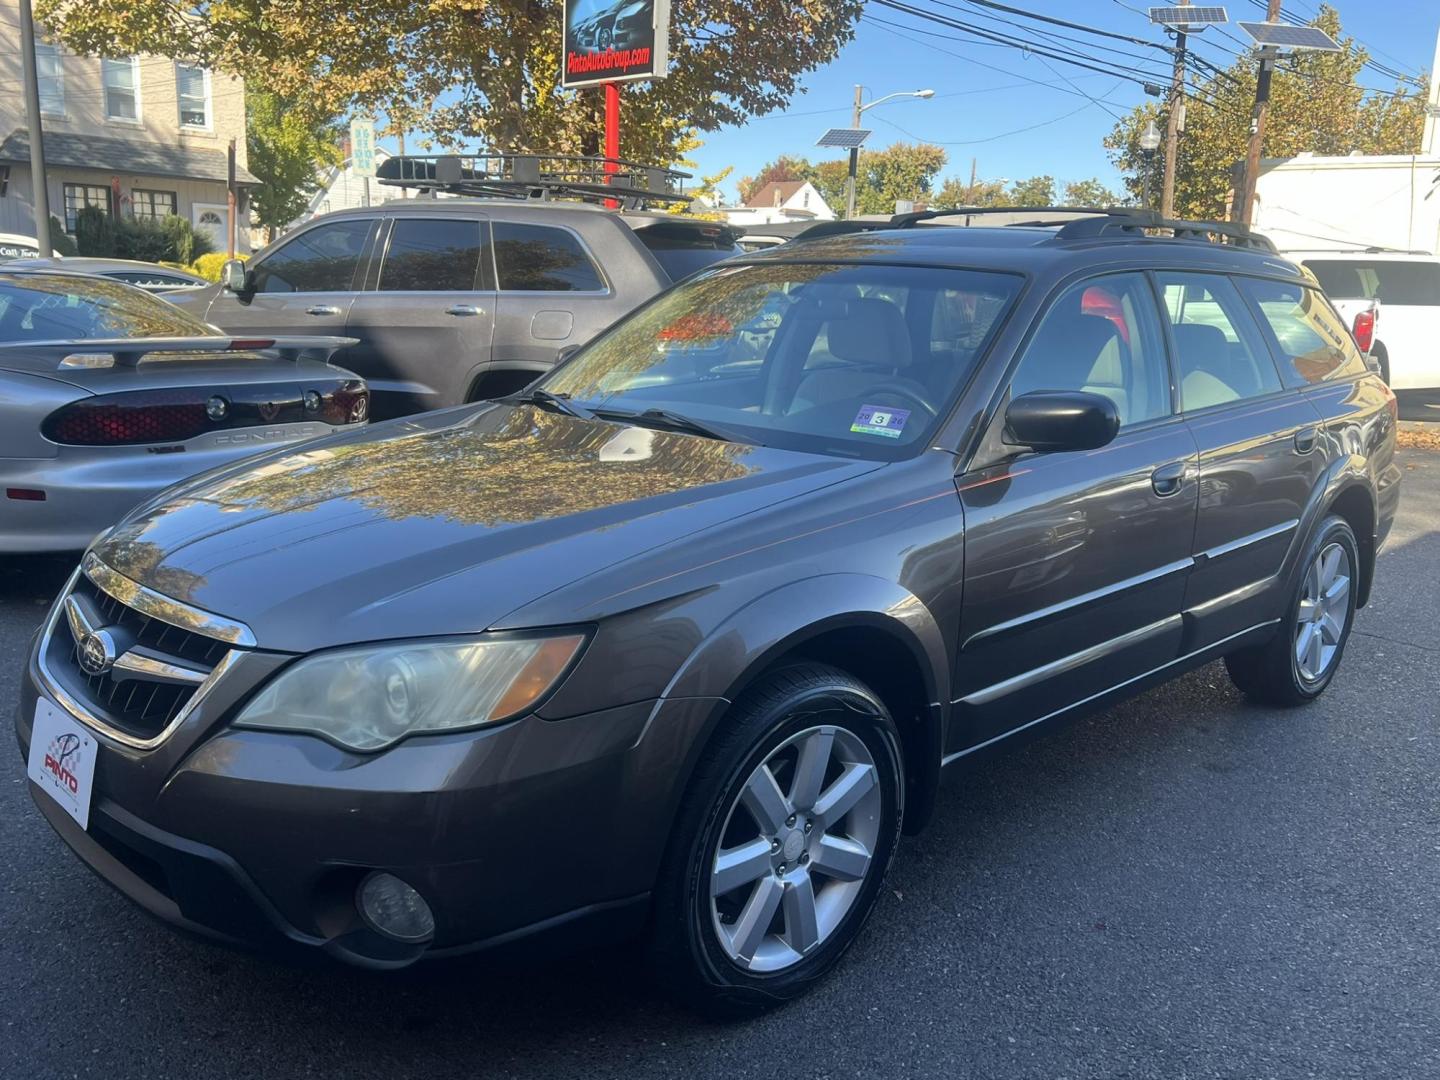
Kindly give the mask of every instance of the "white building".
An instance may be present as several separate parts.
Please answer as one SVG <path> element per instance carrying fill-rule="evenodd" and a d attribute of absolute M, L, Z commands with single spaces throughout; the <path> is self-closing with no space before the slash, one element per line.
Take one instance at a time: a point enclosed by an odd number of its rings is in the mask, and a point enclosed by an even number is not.
<path fill-rule="evenodd" d="M 743 226 L 764 225 L 800 221 L 834 220 L 836 216 L 815 187 L 809 181 L 772 181 L 760 189 L 743 206 L 723 208 L 728 224 Z"/>
<path fill-rule="evenodd" d="M 1440 252 L 1440 154 L 1367 156 L 1320 156 L 1304 153 L 1289 159 L 1264 159 L 1256 186 L 1254 225 L 1284 250 L 1303 250 L 1375 247 Z"/>

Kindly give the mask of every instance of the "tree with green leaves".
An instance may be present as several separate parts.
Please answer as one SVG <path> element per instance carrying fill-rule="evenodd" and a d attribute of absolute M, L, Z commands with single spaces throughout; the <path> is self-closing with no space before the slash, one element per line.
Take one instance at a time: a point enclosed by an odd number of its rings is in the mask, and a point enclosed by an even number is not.
<path fill-rule="evenodd" d="M 791 182 L 806 179 L 813 168 L 805 159 L 782 155 L 776 161 L 768 163 L 752 177 L 742 177 L 737 183 L 737 191 L 741 202 L 746 203 L 769 183 L 776 182 Z"/>
<path fill-rule="evenodd" d="M 898 142 L 882 150 L 859 152 L 856 187 L 856 214 L 861 215 L 894 214 L 897 201 L 928 201 L 935 188 L 937 177 L 946 164 L 945 150 L 933 145 Z M 811 165 L 803 178 L 810 180 L 832 209 L 839 215 L 844 212 L 848 158 L 838 158 Z"/>
<path fill-rule="evenodd" d="M 1262 154 L 1266 157 L 1291 157 L 1305 150 L 1321 155 L 1417 153 L 1421 145 L 1426 89 L 1405 85 L 1390 93 L 1367 93 L 1358 80 L 1369 54 L 1353 38 L 1343 35 L 1337 11 L 1326 3 L 1313 23 L 1342 45 L 1342 52 L 1301 51 L 1278 61 L 1274 71 Z M 1179 140 L 1175 182 L 1175 213 L 1185 219 L 1222 219 L 1229 216 L 1232 194 L 1246 151 L 1257 76 L 1255 56 L 1247 54 L 1218 76 L 1198 80 L 1187 90 L 1186 127 Z M 1165 105 L 1151 103 L 1138 107 L 1120 121 L 1104 142 L 1115 165 L 1127 174 L 1126 187 L 1136 202 L 1143 196 L 1145 160 L 1138 141 L 1150 119 L 1163 131 L 1168 120 Z M 1156 185 L 1158 191 L 1159 165 L 1156 161 Z"/>
<path fill-rule="evenodd" d="M 36 0 L 36 17 L 72 49 L 92 55 L 160 54 L 240 76 L 287 99 L 308 101 L 319 115 L 342 115 L 358 109 L 383 112 L 412 130 L 430 131 L 443 146 L 478 139 L 497 152 L 596 153 L 601 146 L 603 91 L 560 89 L 562 0 L 304 0 L 206 0 Z M 694 131 L 707 132 L 785 107 L 797 91 L 801 76 L 831 61 L 852 37 L 864 0 L 673 0 L 669 78 L 625 86 L 621 156 L 667 164 L 685 156 L 681 145 Z"/>
<path fill-rule="evenodd" d="M 1113 192 L 1096 177 L 1067 183 L 1063 188 L 1062 203 L 1068 206 L 1095 207 L 1105 207 L 1123 205 L 1126 200 Z"/>
<path fill-rule="evenodd" d="M 262 183 L 250 196 L 251 221 L 267 229 L 269 239 L 304 212 L 310 199 L 320 187 L 319 170 L 326 166 L 339 166 L 344 160 L 339 145 L 341 134 L 337 119 L 314 115 L 307 102 L 288 99 L 269 91 L 251 89 L 246 96 L 247 148 L 249 169 Z"/>

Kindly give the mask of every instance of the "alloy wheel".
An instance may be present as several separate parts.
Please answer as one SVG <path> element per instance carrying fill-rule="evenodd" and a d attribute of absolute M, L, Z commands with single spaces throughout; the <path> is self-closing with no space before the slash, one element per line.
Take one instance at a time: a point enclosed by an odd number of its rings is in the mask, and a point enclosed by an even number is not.
<path fill-rule="evenodd" d="M 882 797 L 879 773 L 870 751 L 857 735 L 838 725 L 820 725 L 798 732 L 776 747 L 755 767 L 732 802 L 711 867 L 709 898 L 713 923 L 719 943 L 731 960 L 747 971 L 762 973 L 784 970 L 803 959 L 831 936 L 858 899 L 871 870 L 881 827 Z"/>
<path fill-rule="evenodd" d="M 1350 616 L 1351 560 L 1346 550 L 1340 543 L 1330 543 L 1316 556 L 1306 574 L 1298 610 L 1294 644 L 1295 661 L 1300 675 L 1309 682 L 1318 681 L 1327 673 L 1334 662 Z"/>

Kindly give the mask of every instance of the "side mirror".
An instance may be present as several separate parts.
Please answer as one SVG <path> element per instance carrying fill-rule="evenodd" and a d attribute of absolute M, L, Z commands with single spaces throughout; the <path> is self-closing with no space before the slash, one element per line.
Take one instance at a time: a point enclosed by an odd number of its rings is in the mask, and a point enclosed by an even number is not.
<path fill-rule="evenodd" d="M 1080 391 L 1035 391 L 1013 399 L 1006 412 L 1005 443 L 1038 451 L 1078 451 L 1096 449 L 1109 444 L 1119 431 L 1120 419 L 1115 403 L 1102 395 Z"/>
<path fill-rule="evenodd" d="M 220 279 L 224 288 L 237 294 L 248 291 L 251 275 L 242 260 L 236 259 L 226 260 L 223 265 Z"/>

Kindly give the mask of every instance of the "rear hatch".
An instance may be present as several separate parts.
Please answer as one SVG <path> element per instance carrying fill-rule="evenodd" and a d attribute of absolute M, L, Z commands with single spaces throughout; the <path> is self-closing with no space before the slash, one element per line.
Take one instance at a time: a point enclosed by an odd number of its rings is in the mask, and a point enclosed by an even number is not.
<path fill-rule="evenodd" d="M 722 222 L 656 216 L 652 218 L 628 219 L 637 236 L 655 258 L 672 282 L 680 280 L 716 262 L 744 253 L 738 244 L 736 230 Z"/>

